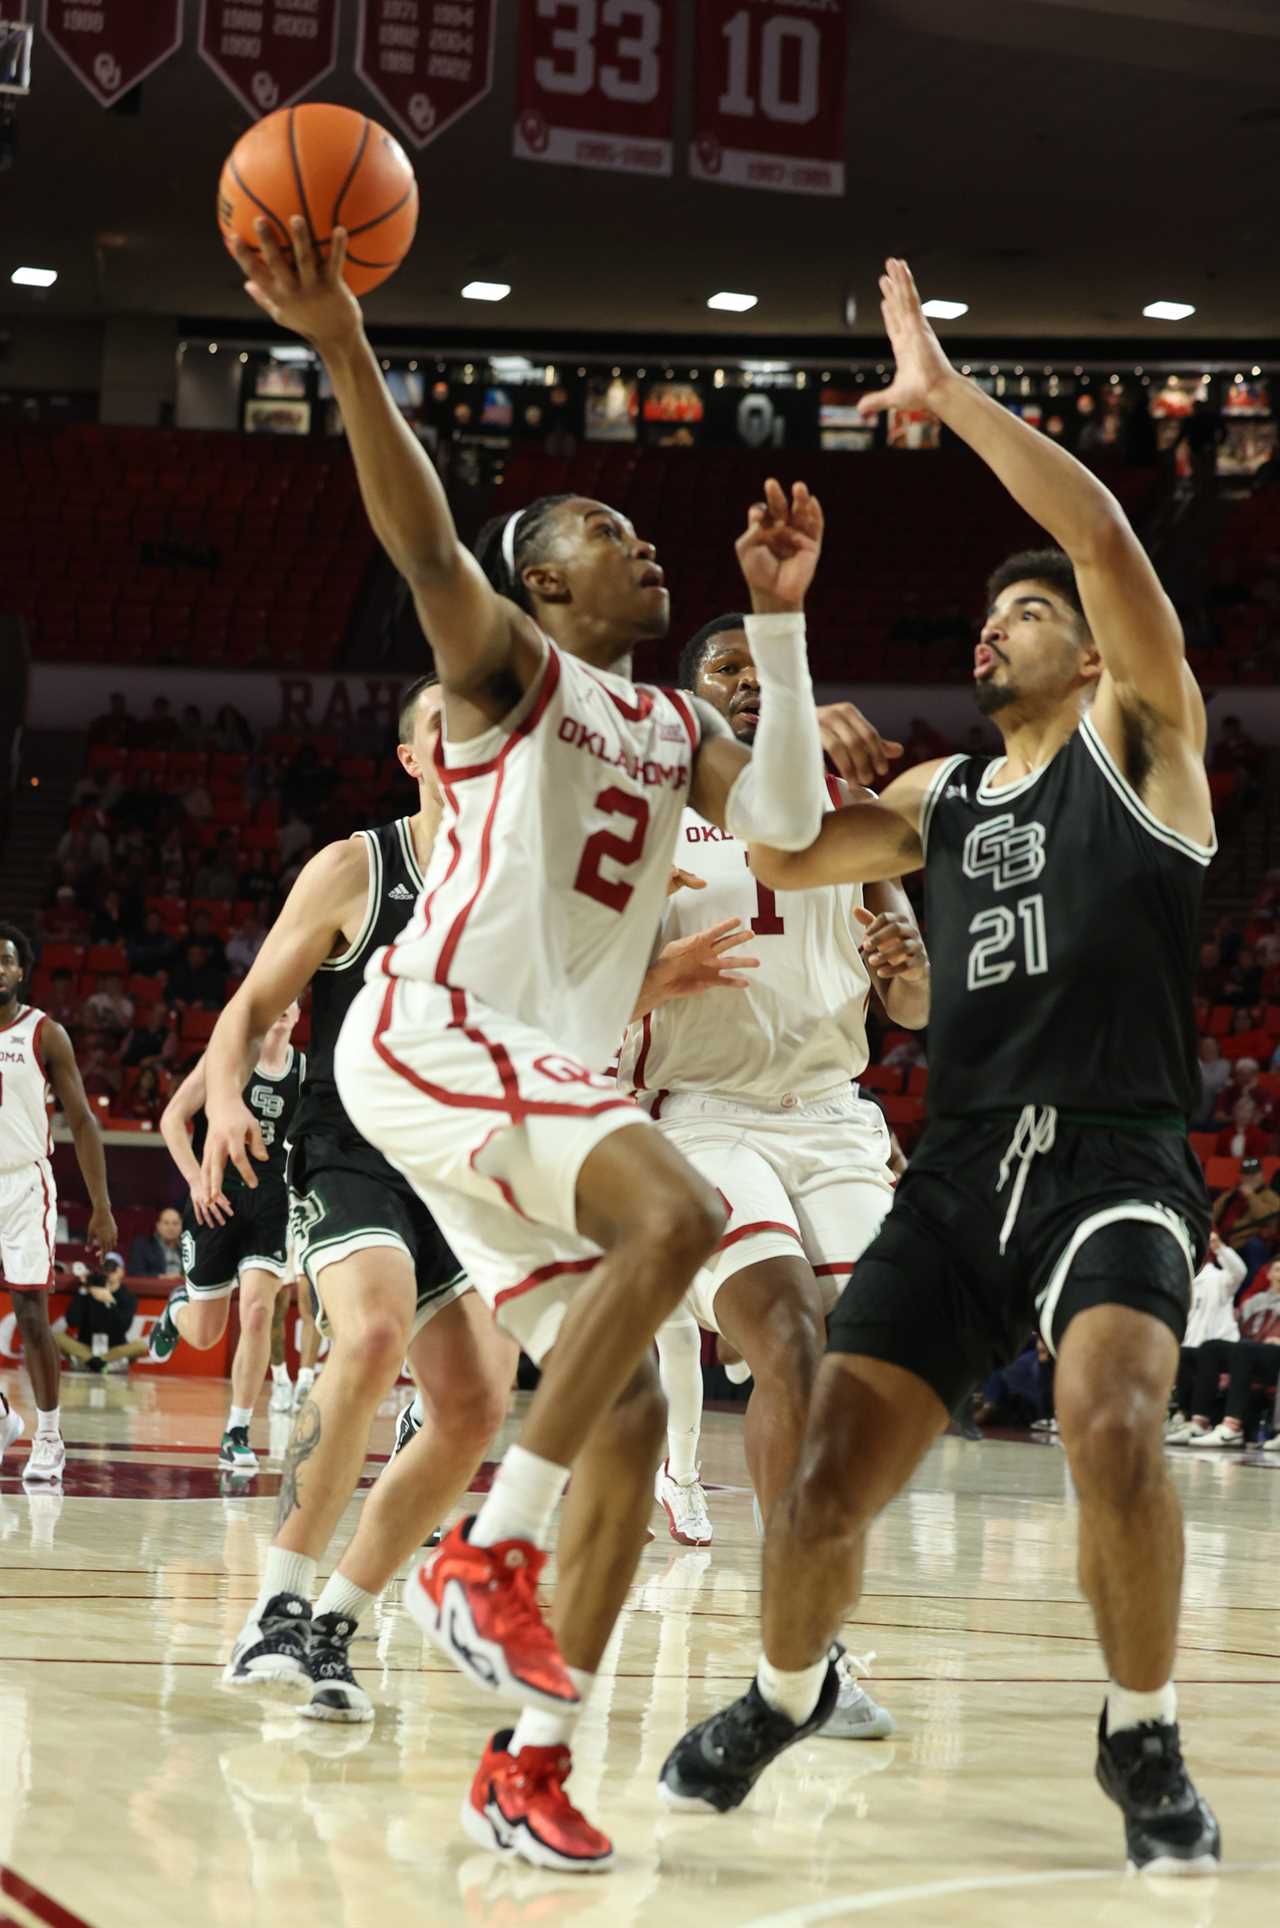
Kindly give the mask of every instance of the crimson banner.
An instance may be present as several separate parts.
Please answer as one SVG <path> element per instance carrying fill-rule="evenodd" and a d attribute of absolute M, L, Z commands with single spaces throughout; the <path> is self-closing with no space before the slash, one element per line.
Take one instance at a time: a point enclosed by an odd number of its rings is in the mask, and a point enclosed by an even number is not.
<path fill-rule="evenodd" d="M 689 154 L 693 178 L 725 184 L 799 193 L 838 195 L 844 194 L 844 104 L 846 81 L 846 0 L 698 0 L 694 134 Z"/>
<path fill-rule="evenodd" d="M 410 143 L 422 148 L 487 95 L 492 87 L 496 0 L 361 0 L 356 63 L 357 71 Z"/>
<path fill-rule="evenodd" d="M 199 54 L 255 119 L 289 106 L 333 71 L 336 61 L 336 38 L 340 0 L 202 0 L 199 30 Z"/>
<path fill-rule="evenodd" d="M 66 0 L 44 0 L 42 27 L 51 45 L 102 106 L 109 107 L 174 54 L 182 40 L 182 0 Z"/>
<path fill-rule="evenodd" d="M 672 125 L 677 15 L 675 0 L 522 0 L 514 151 L 518 158 L 664 176 L 672 173 Z"/>

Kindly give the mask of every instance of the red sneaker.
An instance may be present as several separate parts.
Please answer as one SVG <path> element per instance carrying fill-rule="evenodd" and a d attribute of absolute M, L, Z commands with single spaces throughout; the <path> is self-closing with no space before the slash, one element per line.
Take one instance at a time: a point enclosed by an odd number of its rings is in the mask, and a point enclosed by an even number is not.
<path fill-rule="evenodd" d="M 580 1698 L 538 1605 L 535 1588 L 547 1556 L 528 1541 L 508 1540 L 489 1546 L 473 1545 L 467 1537 L 473 1521 L 470 1517 L 456 1524 L 437 1549 L 411 1576 L 403 1598 L 412 1618 L 473 1682 L 521 1707 L 532 1706 L 558 1713 L 577 1706 Z"/>
<path fill-rule="evenodd" d="M 492 1852 L 515 1855 L 536 1866 L 569 1872 L 595 1873 L 613 1866 L 613 1849 L 609 1838 L 591 1825 L 569 1800 L 563 1787 L 571 1771 L 572 1759 L 569 1746 L 527 1747 L 514 1756 L 507 1751 L 514 1730 L 506 1730 L 492 1736 L 461 1812 L 462 1825 L 472 1841 Z"/>

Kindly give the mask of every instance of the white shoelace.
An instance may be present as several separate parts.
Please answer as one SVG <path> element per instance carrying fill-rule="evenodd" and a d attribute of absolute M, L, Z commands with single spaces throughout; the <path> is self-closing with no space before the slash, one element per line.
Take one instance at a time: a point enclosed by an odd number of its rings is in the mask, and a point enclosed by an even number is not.
<path fill-rule="evenodd" d="M 997 1194 L 1004 1189 L 1015 1161 L 1018 1169 L 999 1240 L 999 1252 L 1003 1256 L 1016 1224 L 1031 1166 L 1035 1156 L 1046 1154 L 1053 1149 L 1056 1136 L 1057 1109 L 1049 1104 L 1038 1110 L 1034 1104 L 1027 1104 L 1020 1113 L 1014 1131 L 999 1168 Z"/>

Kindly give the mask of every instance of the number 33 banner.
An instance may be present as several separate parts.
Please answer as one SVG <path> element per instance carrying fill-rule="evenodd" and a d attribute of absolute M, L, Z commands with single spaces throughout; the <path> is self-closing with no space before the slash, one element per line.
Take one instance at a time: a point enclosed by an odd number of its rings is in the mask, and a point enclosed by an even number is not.
<path fill-rule="evenodd" d="M 522 0 L 515 155 L 523 159 L 664 176 L 672 174 L 672 120 L 677 0 Z"/>
<path fill-rule="evenodd" d="M 690 152 L 690 173 L 696 179 L 730 185 L 834 196 L 845 193 L 844 116 L 847 0 L 698 0 L 694 135 Z"/>

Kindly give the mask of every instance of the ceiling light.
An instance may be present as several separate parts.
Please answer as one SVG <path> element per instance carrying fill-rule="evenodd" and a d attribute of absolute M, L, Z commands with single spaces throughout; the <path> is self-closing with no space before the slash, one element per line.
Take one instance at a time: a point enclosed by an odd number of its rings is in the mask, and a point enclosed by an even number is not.
<path fill-rule="evenodd" d="M 935 298 L 925 302 L 921 310 L 925 316 L 933 319 L 952 320 L 958 319 L 969 312 L 969 305 L 963 302 Z"/>
<path fill-rule="evenodd" d="M 211 355 L 218 353 L 218 344 L 213 342 L 208 344 L 208 351 Z"/>
<path fill-rule="evenodd" d="M 474 280 L 467 283 L 461 291 L 462 298 L 492 302 L 503 301 L 511 292 L 510 284 L 478 280 Z"/>
<path fill-rule="evenodd" d="M 758 297 L 752 294 L 738 293 L 727 291 L 721 291 L 708 298 L 707 308 L 738 313 L 748 311 L 757 305 Z"/>
<path fill-rule="evenodd" d="M 56 270 L 24 266 L 16 269 L 11 276 L 11 281 L 14 285 L 45 288 L 53 285 L 58 277 Z"/>
<path fill-rule="evenodd" d="M 1194 305 L 1160 300 L 1149 304 L 1144 308 L 1143 313 L 1146 318 L 1168 321 L 1181 321 L 1195 314 L 1196 310 Z"/>

